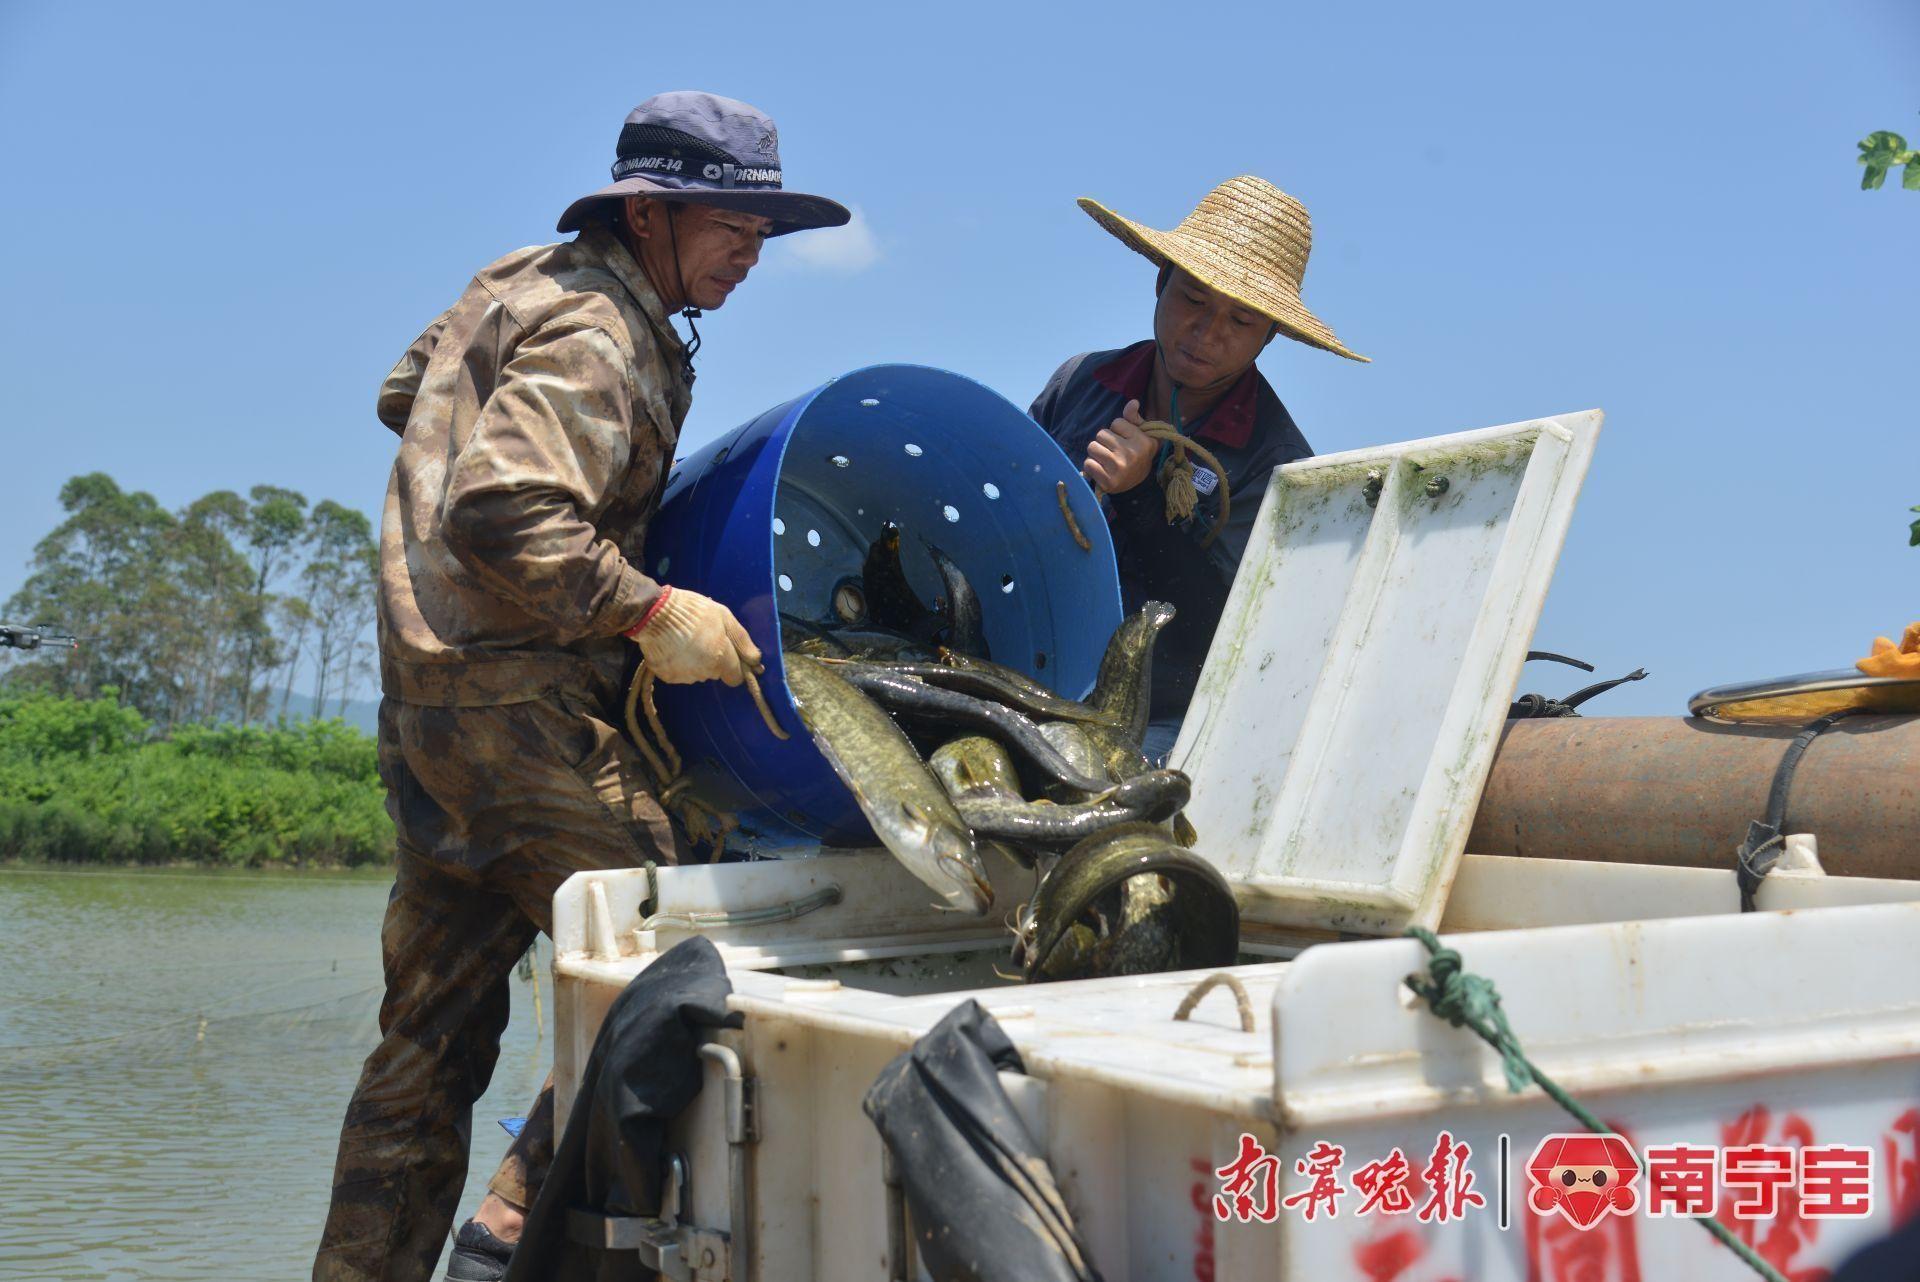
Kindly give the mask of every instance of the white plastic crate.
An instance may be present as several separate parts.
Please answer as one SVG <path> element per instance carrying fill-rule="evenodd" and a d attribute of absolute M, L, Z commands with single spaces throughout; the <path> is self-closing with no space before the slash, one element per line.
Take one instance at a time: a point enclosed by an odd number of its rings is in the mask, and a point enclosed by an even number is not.
<path fill-rule="evenodd" d="M 1520 1166 L 1542 1134 L 1579 1129 L 1536 1091 L 1509 1096 L 1491 1051 L 1413 1004 L 1399 979 L 1423 961 L 1412 940 L 1350 938 L 1435 922 L 1500 989 L 1515 1028 L 1540 1066 L 1637 1139 L 1718 1142 L 1730 1126 L 1884 1146 L 1880 1204 L 1870 1220 L 1803 1222 L 1791 1233 L 1793 1270 L 1834 1265 L 1852 1245 L 1885 1228 L 1920 1167 L 1920 958 L 1919 882 L 1801 876 L 1769 878 L 1758 915 L 1739 916 L 1731 872 L 1477 857 L 1461 850 L 1599 422 L 1589 413 L 1290 464 L 1275 476 L 1174 759 L 1194 775 L 1198 851 L 1225 869 L 1242 894 L 1244 947 L 1288 959 L 1232 968 L 1251 996 L 1256 1026 L 1242 1031 L 1227 993 L 1210 994 L 1186 1023 L 1171 1019 L 1198 972 L 1027 987 L 994 976 L 1010 941 L 1001 916 L 1028 895 L 1032 874 L 994 859 L 998 908 L 988 920 L 935 911 L 926 890 L 881 850 L 755 864 L 579 874 L 555 898 L 556 1081 L 563 1115 L 607 1005 L 653 957 L 696 931 L 720 946 L 746 1027 L 721 1034 L 753 1082 L 753 1142 L 731 1153 L 720 1067 L 677 1129 L 692 1172 L 683 1218 L 742 1244 L 718 1276 L 773 1282 L 903 1277 L 907 1262 L 892 1259 L 880 1141 L 859 1102 L 881 1067 L 967 996 L 982 1001 L 1018 1045 L 1031 1076 L 1002 1078 L 1050 1160 L 1104 1276 L 1294 1282 L 1383 1277 L 1384 1259 L 1405 1257 L 1397 1282 L 1750 1276 L 1693 1224 L 1637 1217 L 1580 1238 L 1526 1210 Z M 1211 1200 L 1244 1132 L 1277 1158 L 1277 1196 L 1303 1191 L 1295 1165 L 1318 1140 L 1341 1145 L 1358 1161 L 1400 1148 L 1417 1163 L 1443 1127 L 1471 1145 L 1476 1185 L 1493 1203 L 1499 1135 L 1511 1137 L 1516 1191 L 1504 1231 L 1492 1206 L 1458 1223 L 1421 1224 L 1413 1217 L 1217 1222 Z M 756 926 L 716 924 L 710 914 L 806 909 Z M 745 1158 L 743 1184 L 730 1190 L 729 1161 Z"/>

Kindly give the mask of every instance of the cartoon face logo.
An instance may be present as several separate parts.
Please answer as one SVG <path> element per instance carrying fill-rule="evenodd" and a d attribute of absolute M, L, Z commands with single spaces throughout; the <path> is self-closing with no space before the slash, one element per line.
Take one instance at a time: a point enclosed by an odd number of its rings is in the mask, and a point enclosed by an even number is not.
<path fill-rule="evenodd" d="M 1529 1204 L 1536 1214 L 1549 1215 L 1556 1210 L 1578 1229 L 1589 1229 L 1608 1213 L 1630 1214 L 1639 1202 L 1635 1184 L 1641 1172 L 1640 1164 L 1630 1145 L 1619 1134 L 1557 1133 L 1543 1139 L 1530 1158 L 1527 1169 L 1530 1184 Z"/>

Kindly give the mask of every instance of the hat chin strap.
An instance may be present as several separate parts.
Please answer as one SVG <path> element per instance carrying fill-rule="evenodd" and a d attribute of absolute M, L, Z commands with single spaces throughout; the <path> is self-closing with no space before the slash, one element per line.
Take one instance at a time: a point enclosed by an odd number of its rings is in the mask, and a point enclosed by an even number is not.
<path fill-rule="evenodd" d="M 702 342 L 695 322 L 703 316 L 703 311 L 692 305 L 685 283 L 677 247 L 677 237 L 674 214 L 677 207 L 669 203 L 666 208 L 670 245 L 673 256 L 677 287 L 684 304 L 679 314 L 688 322 L 690 337 L 686 345 L 682 365 L 686 382 L 691 385 L 696 377 L 692 361 Z"/>
<path fill-rule="evenodd" d="M 1170 418 L 1173 426 L 1184 434 L 1184 426 L 1180 417 L 1178 407 L 1178 395 L 1184 385 L 1175 380 L 1165 359 L 1163 347 L 1156 335 L 1154 340 L 1156 360 L 1159 368 L 1166 376 L 1170 392 Z M 1222 379 L 1217 384 L 1209 386 L 1230 386 L 1246 373 L 1245 368 Z M 1272 328 L 1277 332 L 1277 325 Z"/>
<path fill-rule="evenodd" d="M 1178 398 L 1182 385 L 1173 376 L 1165 360 L 1163 348 L 1156 334 L 1154 341 L 1156 361 L 1167 379 L 1169 388 L 1169 416 L 1173 429 L 1182 436 L 1187 435 L 1180 415 Z M 1149 474 L 1157 476 L 1172 447 L 1170 443 L 1163 441 L 1157 451 Z M 1244 374 L 1243 370 L 1238 374 L 1233 375 L 1231 379 L 1236 380 Z"/>
<path fill-rule="evenodd" d="M 1156 313 L 1155 355 L 1158 367 L 1167 377 L 1170 390 L 1170 416 L 1173 427 L 1184 435 L 1184 429 L 1178 412 L 1178 394 L 1182 385 L 1174 379 L 1165 360 L 1163 347 L 1157 336 L 1157 317 Z M 1156 300 L 1162 295 L 1170 279 L 1175 265 L 1169 261 L 1162 263 L 1155 288 Z M 1267 342 L 1279 333 L 1280 326 L 1271 320 Z M 1237 379 L 1246 371 L 1231 377 Z M 1161 453 L 1165 453 L 1167 447 L 1163 446 Z"/>
<path fill-rule="evenodd" d="M 1164 350 L 1157 335 L 1154 340 L 1156 360 L 1160 369 L 1167 379 L 1170 393 L 1170 419 L 1173 427 L 1184 434 L 1184 428 L 1178 408 L 1178 397 L 1182 384 L 1174 378 L 1164 356 Z M 1162 446 L 1163 454 L 1166 447 Z"/>
<path fill-rule="evenodd" d="M 1176 433 L 1185 436 L 1178 405 L 1178 397 L 1181 384 L 1172 376 L 1170 368 L 1165 361 L 1163 348 L 1156 334 L 1154 341 L 1156 358 L 1160 371 L 1164 373 L 1168 382 L 1170 399 L 1169 418 Z M 1149 470 L 1149 477 L 1158 474 L 1171 447 L 1169 443 L 1163 441 L 1155 454 L 1154 460 Z"/>

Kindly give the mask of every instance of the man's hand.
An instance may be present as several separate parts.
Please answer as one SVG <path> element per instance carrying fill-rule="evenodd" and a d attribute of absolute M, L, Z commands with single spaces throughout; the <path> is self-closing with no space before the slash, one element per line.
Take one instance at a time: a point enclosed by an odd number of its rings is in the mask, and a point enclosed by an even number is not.
<path fill-rule="evenodd" d="M 640 646 L 650 670 L 664 683 L 681 684 L 716 679 L 733 688 L 742 684 L 746 670 L 760 671 L 762 654 L 730 610 L 712 599 L 689 590 L 664 587 L 663 596 L 640 625 L 627 634 Z"/>
<path fill-rule="evenodd" d="M 1130 400 L 1109 427 L 1101 430 L 1089 445 L 1082 472 L 1097 491 L 1109 494 L 1125 492 L 1141 484 L 1149 474 L 1159 444 L 1141 430 L 1144 425 L 1138 400 Z"/>

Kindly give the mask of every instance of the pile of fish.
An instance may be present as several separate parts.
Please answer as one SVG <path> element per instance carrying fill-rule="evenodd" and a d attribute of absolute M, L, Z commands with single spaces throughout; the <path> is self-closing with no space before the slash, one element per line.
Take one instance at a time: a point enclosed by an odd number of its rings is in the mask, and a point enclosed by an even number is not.
<path fill-rule="evenodd" d="M 959 568 L 932 544 L 924 544 L 946 590 L 931 608 L 920 600 L 900 564 L 900 530 L 890 525 L 869 548 L 861 573 L 835 585 L 829 620 L 782 615 L 786 680 L 794 704 L 820 751 L 850 790 L 882 844 L 952 909 L 985 916 L 995 897 L 980 854 L 989 845 L 1037 873 L 1036 890 L 1013 916 L 1014 958 L 1029 982 L 1232 964 L 1238 952 L 1238 916 L 1231 890 L 1215 868 L 1186 849 L 1196 837 L 1181 815 L 1192 783 L 1181 771 L 1154 768 L 1140 750 L 1148 718 L 1152 651 L 1173 607 L 1151 602 L 1114 632 L 1087 702 L 1070 700 L 987 656 L 978 599 Z"/>

